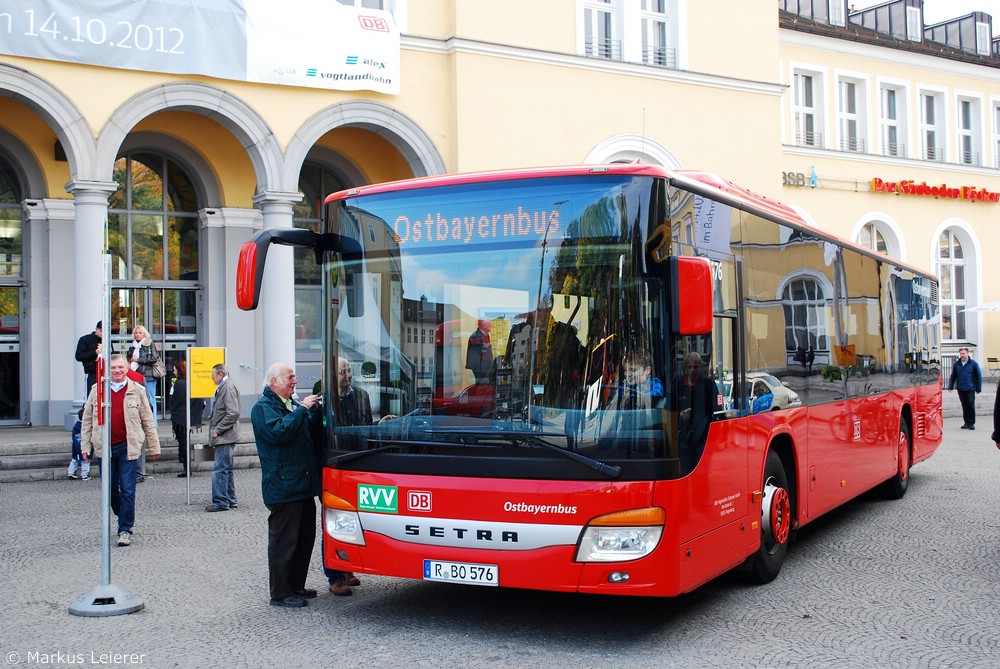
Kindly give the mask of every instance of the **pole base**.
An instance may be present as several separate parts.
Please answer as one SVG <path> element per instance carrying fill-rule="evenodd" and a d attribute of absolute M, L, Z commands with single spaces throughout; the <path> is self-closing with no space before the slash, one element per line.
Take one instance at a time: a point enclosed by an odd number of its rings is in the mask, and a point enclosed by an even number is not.
<path fill-rule="evenodd" d="M 69 607 L 69 613 L 76 616 L 94 617 L 123 615 L 144 609 L 144 601 L 112 583 L 107 585 L 98 585 L 74 601 Z"/>

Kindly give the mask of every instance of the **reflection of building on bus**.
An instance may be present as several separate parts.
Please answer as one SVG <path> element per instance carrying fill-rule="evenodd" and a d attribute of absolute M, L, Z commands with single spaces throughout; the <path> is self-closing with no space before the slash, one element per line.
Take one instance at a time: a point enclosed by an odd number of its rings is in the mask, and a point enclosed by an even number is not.
<path fill-rule="evenodd" d="M 808 227 L 794 211 L 707 174 L 670 172 L 652 165 L 609 165 L 439 177 L 340 192 L 327 200 L 323 233 L 311 238 L 274 230 L 283 243 L 305 244 L 322 257 L 328 328 L 323 349 L 350 359 L 354 372 L 369 368 L 372 405 L 381 394 L 381 412 L 401 415 L 378 425 L 350 426 L 352 439 L 336 439 L 346 428 L 328 420 L 324 472 L 324 555 L 328 568 L 431 580 L 606 594 L 676 595 L 737 567 L 758 583 L 775 579 L 787 552 L 790 532 L 873 487 L 892 498 L 906 493 L 911 466 L 931 456 L 941 441 L 940 324 L 936 278 Z M 263 232 L 241 252 L 239 305 L 251 309 L 261 287 L 252 281 L 269 238 Z M 408 233 L 385 243 L 386 223 L 406 216 Z M 814 367 L 799 353 L 812 350 Z"/>

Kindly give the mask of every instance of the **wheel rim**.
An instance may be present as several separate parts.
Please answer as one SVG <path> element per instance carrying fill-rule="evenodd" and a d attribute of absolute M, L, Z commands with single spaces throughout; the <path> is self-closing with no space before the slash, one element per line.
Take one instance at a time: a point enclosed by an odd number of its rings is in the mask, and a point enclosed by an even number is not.
<path fill-rule="evenodd" d="M 908 478 L 909 462 L 909 445 L 907 437 L 905 433 L 901 431 L 899 435 L 898 444 L 898 476 L 900 481 L 904 481 Z"/>
<path fill-rule="evenodd" d="M 762 512 L 763 536 L 768 552 L 772 552 L 779 546 L 786 542 L 790 531 L 790 502 L 787 490 L 774 484 L 773 479 L 769 479 L 765 485 Z"/>

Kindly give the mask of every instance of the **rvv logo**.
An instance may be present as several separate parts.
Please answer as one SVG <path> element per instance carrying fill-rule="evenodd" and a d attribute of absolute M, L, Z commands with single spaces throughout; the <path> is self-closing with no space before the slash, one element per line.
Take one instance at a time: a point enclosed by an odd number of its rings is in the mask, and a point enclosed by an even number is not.
<path fill-rule="evenodd" d="M 394 486 L 385 486 L 358 484 L 358 507 L 360 511 L 371 511 L 383 513 L 392 513 L 394 514 L 398 512 L 398 489 Z"/>

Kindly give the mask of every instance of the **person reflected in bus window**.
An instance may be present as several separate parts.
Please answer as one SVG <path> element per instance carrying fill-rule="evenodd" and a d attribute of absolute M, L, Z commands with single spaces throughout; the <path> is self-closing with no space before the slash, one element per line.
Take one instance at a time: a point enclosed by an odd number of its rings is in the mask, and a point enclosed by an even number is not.
<path fill-rule="evenodd" d="M 370 399 L 367 391 L 353 384 L 353 375 L 350 362 L 341 356 L 337 358 L 337 372 L 338 390 L 337 397 L 338 403 L 336 415 L 338 425 L 350 426 L 371 425 L 374 423 Z"/>
<path fill-rule="evenodd" d="M 714 419 L 715 412 L 721 409 L 721 396 L 715 382 L 702 374 L 702 360 L 699 353 L 692 351 L 685 356 L 682 374 L 675 387 L 675 409 L 678 413 L 679 437 L 679 446 L 682 473 L 688 473 L 693 470 L 700 459 L 703 452 L 710 422 Z"/>
<path fill-rule="evenodd" d="M 491 324 L 489 320 L 479 319 L 477 330 L 470 335 L 468 342 L 466 368 L 473 372 L 478 385 L 487 383 L 493 366 L 494 358 L 490 336 Z"/>
<path fill-rule="evenodd" d="M 373 418 L 369 394 L 364 389 L 356 387 L 352 384 L 353 376 L 350 362 L 342 357 L 337 357 L 337 408 L 336 417 L 338 426 L 351 426 L 372 425 Z M 354 573 L 335 570 L 325 567 L 325 559 L 322 564 L 324 573 L 328 581 L 330 592 L 338 596 L 352 596 L 352 588 L 360 585 L 361 581 Z"/>

